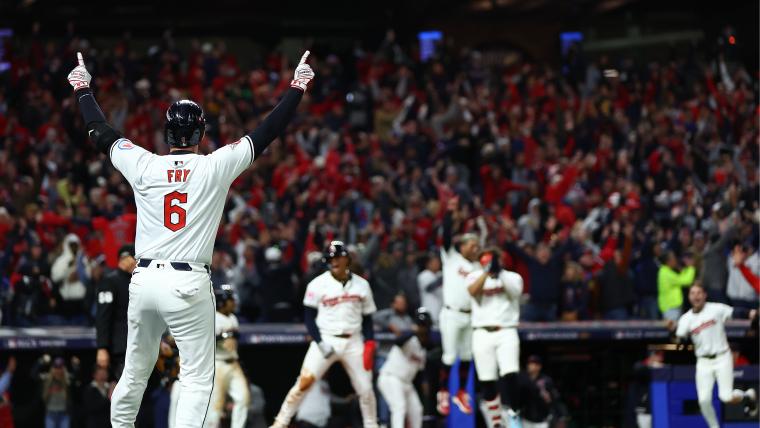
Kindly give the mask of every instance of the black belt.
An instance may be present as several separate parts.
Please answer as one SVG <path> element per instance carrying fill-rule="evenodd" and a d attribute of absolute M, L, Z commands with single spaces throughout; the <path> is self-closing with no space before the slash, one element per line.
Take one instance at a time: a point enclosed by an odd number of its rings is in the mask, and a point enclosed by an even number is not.
<path fill-rule="evenodd" d="M 480 326 L 482 327 L 477 327 L 474 329 L 480 329 L 485 330 L 489 332 L 494 332 L 499 331 L 504 327 L 498 326 Z"/>
<path fill-rule="evenodd" d="M 239 360 L 236 358 L 231 358 L 223 360 L 224 363 L 231 364 L 235 363 Z"/>
<path fill-rule="evenodd" d="M 469 314 L 473 311 L 466 309 L 464 309 L 454 308 L 448 305 L 445 305 L 445 308 L 451 310 L 463 313 Z"/>
<path fill-rule="evenodd" d="M 192 271 L 192 268 L 189 263 L 185 262 L 168 262 L 174 270 L 183 271 Z M 150 266 L 154 259 L 140 258 L 136 266 L 145 268 Z M 210 270 L 209 266 L 204 264 L 203 266 L 209 274 Z"/>
<path fill-rule="evenodd" d="M 349 338 L 353 335 L 351 334 L 335 334 L 330 336 L 341 338 L 345 338 L 343 339 Z"/>
<path fill-rule="evenodd" d="M 725 351 L 715 354 L 706 355 L 699 357 L 701 358 L 714 359 L 728 352 L 729 351 Z"/>

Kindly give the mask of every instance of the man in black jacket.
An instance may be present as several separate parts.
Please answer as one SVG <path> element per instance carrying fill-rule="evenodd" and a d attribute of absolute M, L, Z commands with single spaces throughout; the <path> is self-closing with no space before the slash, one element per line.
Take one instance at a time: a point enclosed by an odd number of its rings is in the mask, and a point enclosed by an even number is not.
<path fill-rule="evenodd" d="M 121 376 L 124 367 L 127 339 L 127 314 L 129 299 L 129 287 L 131 276 L 136 264 L 133 245 L 125 245 L 119 249 L 118 258 L 118 268 L 106 275 L 98 286 L 97 293 L 96 338 L 98 351 L 96 361 L 98 366 L 106 368 L 110 366 L 112 375 L 118 380 Z"/>

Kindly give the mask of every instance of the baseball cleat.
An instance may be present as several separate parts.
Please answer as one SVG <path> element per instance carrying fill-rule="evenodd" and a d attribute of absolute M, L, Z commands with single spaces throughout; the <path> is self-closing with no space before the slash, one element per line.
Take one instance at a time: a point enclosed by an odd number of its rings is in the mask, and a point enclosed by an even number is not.
<path fill-rule="evenodd" d="M 744 404 L 744 413 L 753 418 L 757 417 L 758 411 L 757 394 L 755 390 L 751 388 L 745 391 Z"/>
<path fill-rule="evenodd" d="M 452 401 L 460 410 L 462 412 L 466 414 L 471 414 L 472 412 L 471 398 L 467 392 L 461 389 L 454 397 Z"/>
<path fill-rule="evenodd" d="M 448 416 L 450 412 L 450 405 L 449 403 L 450 399 L 450 395 L 448 391 L 444 390 L 440 390 L 437 394 L 437 404 L 436 408 L 439 414 L 444 416 Z"/>

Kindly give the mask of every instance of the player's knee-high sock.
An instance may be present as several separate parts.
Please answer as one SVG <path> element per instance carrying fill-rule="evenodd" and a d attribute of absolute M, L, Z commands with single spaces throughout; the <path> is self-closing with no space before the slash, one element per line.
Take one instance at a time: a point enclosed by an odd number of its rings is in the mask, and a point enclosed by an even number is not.
<path fill-rule="evenodd" d="M 359 394 L 359 405 L 363 420 L 363 428 L 377 428 L 377 409 L 376 398 L 373 390 L 371 388 Z"/>
<path fill-rule="evenodd" d="M 452 366 L 443 363 L 439 375 L 439 390 L 448 390 L 449 377 L 451 372 Z"/>
<path fill-rule="evenodd" d="M 465 390 L 467 384 L 470 366 L 470 361 L 460 361 L 459 368 L 459 390 Z"/>
<path fill-rule="evenodd" d="M 501 409 L 501 405 L 497 389 L 496 381 L 487 381 L 485 382 L 481 382 L 481 386 L 483 394 L 484 403 L 481 407 L 482 412 L 487 425 L 490 428 L 502 423 Z"/>
<path fill-rule="evenodd" d="M 502 402 L 506 407 L 518 412 L 520 407 L 519 394 L 519 380 L 518 373 L 508 373 L 501 378 L 502 380 Z"/>

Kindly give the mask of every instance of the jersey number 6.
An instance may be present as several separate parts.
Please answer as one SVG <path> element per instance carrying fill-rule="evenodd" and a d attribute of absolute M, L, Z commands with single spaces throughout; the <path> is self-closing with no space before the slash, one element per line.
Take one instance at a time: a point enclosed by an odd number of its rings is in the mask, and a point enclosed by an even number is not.
<path fill-rule="evenodd" d="M 175 191 L 164 196 L 164 226 L 170 230 L 175 232 L 186 226 L 186 219 L 187 211 L 178 204 L 182 204 L 187 203 L 187 193 L 182 193 Z M 173 203 L 178 200 L 177 204 Z"/>

